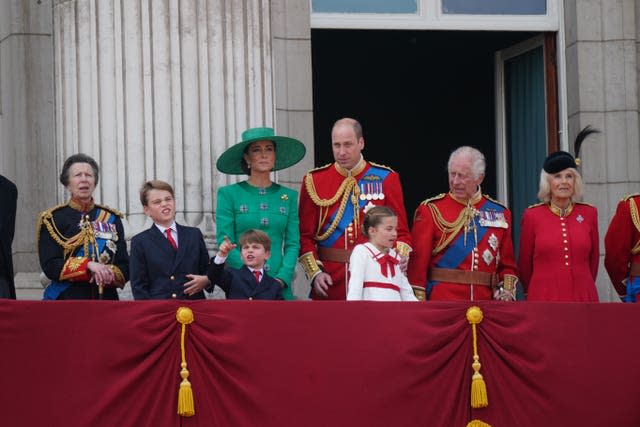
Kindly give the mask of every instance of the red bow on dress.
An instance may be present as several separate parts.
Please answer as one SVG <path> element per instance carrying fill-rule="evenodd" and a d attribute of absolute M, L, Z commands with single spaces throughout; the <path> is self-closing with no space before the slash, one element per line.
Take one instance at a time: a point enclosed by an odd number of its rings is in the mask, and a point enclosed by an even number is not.
<path fill-rule="evenodd" d="M 377 262 L 380 264 L 382 276 L 389 277 L 389 273 L 391 274 L 391 278 L 395 276 L 395 265 L 399 264 L 399 260 L 392 256 L 387 253 L 380 253 L 376 258 Z"/>

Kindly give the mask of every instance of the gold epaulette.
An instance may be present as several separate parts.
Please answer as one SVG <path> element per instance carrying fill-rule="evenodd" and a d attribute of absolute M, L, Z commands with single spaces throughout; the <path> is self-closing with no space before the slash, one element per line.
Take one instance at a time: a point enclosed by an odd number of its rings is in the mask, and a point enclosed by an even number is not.
<path fill-rule="evenodd" d="M 438 200 L 439 200 L 445 197 L 447 193 L 442 193 L 433 197 L 426 199 L 422 202 L 421 201 L 421 205 L 425 205 L 433 201 Z"/>
<path fill-rule="evenodd" d="M 640 196 L 640 193 L 633 193 L 635 194 L 630 194 L 622 198 L 624 199 L 621 200 L 626 201 L 627 201 L 632 198 Z"/>
<path fill-rule="evenodd" d="M 543 202 L 538 202 L 540 203 L 536 203 L 528 206 L 528 208 L 532 208 L 545 205 L 547 204 Z"/>
<path fill-rule="evenodd" d="M 493 202 L 501 206 L 506 209 L 508 209 L 508 207 L 503 203 L 497 200 L 492 198 L 489 196 L 485 194 L 483 194 L 484 197 Z"/>
<path fill-rule="evenodd" d="M 322 166 L 317 167 L 308 171 L 307 174 L 310 174 L 317 171 L 325 169 L 333 165 L 333 163 L 329 163 Z"/>
<path fill-rule="evenodd" d="M 53 212 L 63 207 L 67 206 L 67 202 L 63 204 L 60 204 L 39 213 L 36 224 L 36 244 L 38 247 L 38 244 L 40 236 L 40 232 L 45 219 L 48 218 L 52 218 Z M 36 251 L 39 251 L 37 246 Z"/>
<path fill-rule="evenodd" d="M 640 231 L 640 216 L 638 212 L 638 208 L 636 202 L 633 198 L 629 198 L 629 207 L 631 218 L 636 230 Z M 636 245 L 632 249 L 632 254 L 635 255 L 640 251 L 640 241 L 635 244 Z"/>
<path fill-rule="evenodd" d="M 370 164 L 375 166 L 378 167 L 386 169 L 392 172 L 395 172 L 391 167 L 384 165 L 369 161 Z"/>
<path fill-rule="evenodd" d="M 396 241 L 396 252 L 402 257 L 408 257 L 413 249 L 412 250 L 411 246 L 404 242 L 398 241 Z"/>
<path fill-rule="evenodd" d="M 106 205 L 99 204 L 95 204 L 95 207 L 108 211 L 113 214 L 121 218 L 124 218 L 124 215 L 119 211 Z"/>

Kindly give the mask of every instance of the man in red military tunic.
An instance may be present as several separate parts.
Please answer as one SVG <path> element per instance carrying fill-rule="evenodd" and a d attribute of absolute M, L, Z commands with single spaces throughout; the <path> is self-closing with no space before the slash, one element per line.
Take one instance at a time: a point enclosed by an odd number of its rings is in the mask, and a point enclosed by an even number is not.
<path fill-rule="evenodd" d="M 640 292 L 640 217 L 638 211 L 640 204 L 640 194 L 634 194 L 626 197 L 618 203 L 616 212 L 612 219 L 605 236 L 605 267 L 612 282 L 617 292 L 625 302 L 640 302 L 637 297 Z"/>
<path fill-rule="evenodd" d="M 398 217 L 398 238 L 396 248 L 406 266 L 411 248 L 410 237 L 399 175 L 389 168 L 364 160 L 361 152 L 364 147 L 364 140 L 360 123 L 352 118 L 344 118 L 337 121 L 332 128 L 332 149 L 335 162 L 307 172 L 302 184 L 299 203 L 301 254 L 299 260 L 311 285 L 311 298 L 316 299 L 345 300 L 349 258 L 354 245 L 368 241 L 361 229 L 364 213 L 371 207 L 378 205 L 387 205 L 395 211 Z"/>
<path fill-rule="evenodd" d="M 511 232 L 511 214 L 508 208 L 482 194 L 480 185 L 484 178 L 486 164 L 484 155 L 475 148 L 463 146 L 453 152 L 448 161 L 449 192 L 426 200 L 416 209 L 411 236 L 413 244 L 413 250 L 408 268 L 408 278 L 418 298 L 433 300 L 485 300 L 496 299 L 510 301 L 515 299 L 517 277 Z"/>

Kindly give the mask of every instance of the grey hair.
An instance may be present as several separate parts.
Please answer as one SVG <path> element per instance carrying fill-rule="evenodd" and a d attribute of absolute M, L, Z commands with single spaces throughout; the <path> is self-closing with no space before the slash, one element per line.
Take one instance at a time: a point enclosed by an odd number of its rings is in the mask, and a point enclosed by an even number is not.
<path fill-rule="evenodd" d="M 461 146 L 452 152 L 449 158 L 447 165 L 448 171 L 451 167 L 452 162 L 454 158 L 459 156 L 469 158 L 472 162 L 471 167 L 471 171 L 474 180 L 485 174 L 486 166 L 486 161 L 484 155 L 477 149 L 470 146 Z"/>
<path fill-rule="evenodd" d="M 537 197 L 542 202 L 549 203 L 551 199 L 551 187 L 550 182 L 553 175 L 548 173 L 542 169 L 540 174 L 539 189 Z M 571 202 L 581 201 L 583 194 L 583 181 L 580 173 L 574 168 L 567 168 L 575 175 L 574 191 L 571 197 Z"/>

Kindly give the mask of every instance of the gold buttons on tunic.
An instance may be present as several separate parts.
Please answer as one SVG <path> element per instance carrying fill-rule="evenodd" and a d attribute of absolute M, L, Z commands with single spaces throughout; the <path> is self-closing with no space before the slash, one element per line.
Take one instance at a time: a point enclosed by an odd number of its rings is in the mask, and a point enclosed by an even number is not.
<path fill-rule="evenodd" d="M 175 276 L 173 274 L 171 277 L 170 275 L 170 280 L 173 280 L 171 281 L 175 280 Z"/>

